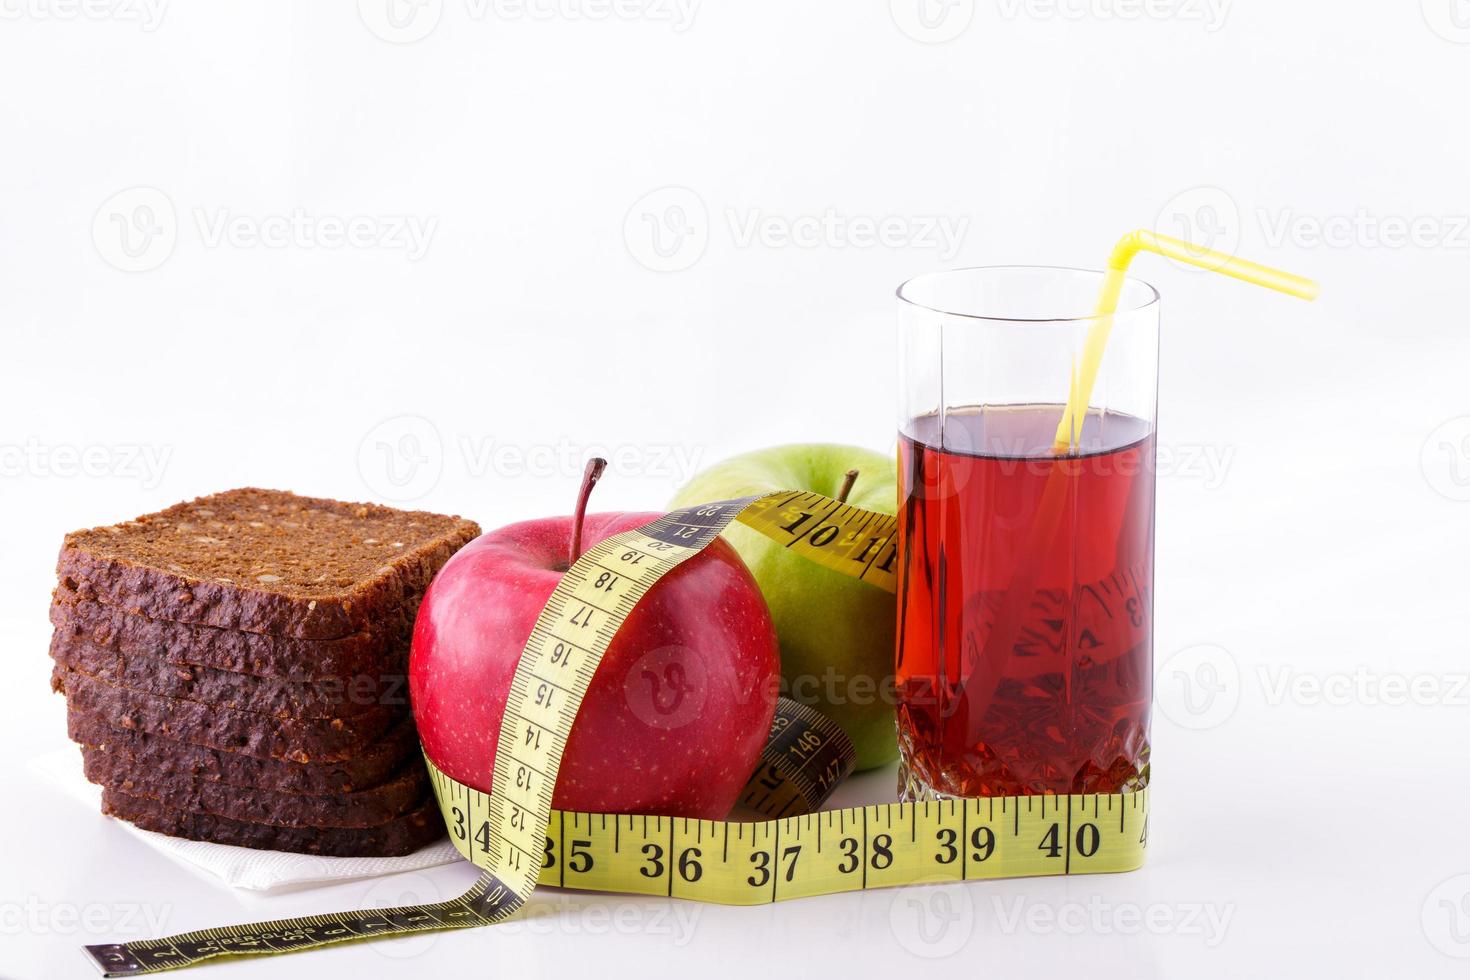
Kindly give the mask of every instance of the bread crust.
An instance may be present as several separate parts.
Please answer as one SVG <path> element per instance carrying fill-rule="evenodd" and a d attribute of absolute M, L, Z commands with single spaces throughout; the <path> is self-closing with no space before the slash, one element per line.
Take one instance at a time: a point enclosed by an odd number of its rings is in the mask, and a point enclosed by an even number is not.
<path fill-rule="evenodd" d="M 232 784 L 215 780 L 161 776 L 124 751 L 82 745 L 84 772 L 89 780 L 107 789 L 147 796 L 171 808 L 225 817 L 234 820 L 288 827 L 373 828 L 392 820 L 418 805 L 428 790 L 427 772 L 421 763 L 405 766 L 389 780 L 375 787 L 347 794 L 309 795 Z"/>
<path fill-rule="evenodd" d="M 98 715 L 79 710 L 69 710 L 67 722 L 69 739 L 99 752 L 122 752 L 150 770 L 168 778 L 209 779 L 241 786 L 255 786 L 274 791 L 315 795 L 356 792 L 382 784 L 409 764 L 422 765 L 416 732 L 409 718 L 402 719 L 385 734 L 352 758 L 333 762 L 300 763 L 286 760 L 262 759 L 190 743 L 147 732 L 113 727 Z"/>
<path fill-rule="evenodd" d="M 416 596 L 386 612 L 364 630 L 347 637 L 329 640 L 307 640 L 154 619 L 94 600 L 80 599 L 75 593 L 57 589 L 49 612 L 56 634 L 122 653 L 147 655 L 177 664 L 199 666 L 264 677 L 299 678 L 305 680 L 330 679 L 388 672 L 403 668 L 420 597 Z"/>
<path fill-rule="evenodd" d="M 262 677 L 194 665 L 172 663 L 155 657 L 110 650 L 57 631 L 49 647 L 54 664 L 136 691 L 199 702 L 280 719 L 352 717 L 378 707 L 408 708 L 406 655 L 399 658 L 397 669 L 389 673 L 314 680 L 296 678 Z"/>
<path fill-rule="evenodd" d="M 56 563 L 60 591 L 85 600 L 98 600 L 150 618 L 306 639 L 339 639 L 367 629 L 381 612 L 424 592 L 436 571 L 459 549 L 481 533 L 477 524 L 460 518 L 300 496 L 286 492 L 244 488 L 197 499 L 121 524 L 68 533 Z M 333 518 L 330 530 L 316 529 L 317 535 L 351 536 L 358 550 L 372 528 L 401 524 L 425 537 L 389 542 L 381 562 L 348 584 L 329 580 L 319 587 L 296 584 L 276 572 L 259 572 L 247 580 L 199 571 L 250 547 L 248 542 L 268 535 L 282 573 L 312 559 L 329 566 L 337 541 L 318 545 L 306 530 L 288 532 L 292 517 Z M 249 564 L 249 556 L 236 556 L 229 565 Z M 256 568 L 275 567 L 263 556 Z M 257 512 L 265 521 L 246 520 Z"/>
<path fill-rule="evenodd" d="M 158 800 L 113 789 L 103 789 L 102 812 L 128 821 L 143 829 L 194 840 L 254 848 L 330 856 L 397 856 L 409 854 L 445 836 L 445 826 L 431 797 L 425 799 L 420 805 L 388 822 L 372 828 L 320 828 L 286 827 L 236 820 L 216 815 L 175 809 Z"/>
<path fill-rule="evenodd" d="M 99 715 L 113 727 L 149 732 L 208 747 L 268 759 L 286 760 L 302 763 L 343 761 L 362 751 L 408 713 L 404 710 L 376 707 L 348 718 L 318 719 L 278 719 L 209 704 L 137 691 L 57 665 L 53 671 L 52 688 L 66 694 L 69 709 Z"/>

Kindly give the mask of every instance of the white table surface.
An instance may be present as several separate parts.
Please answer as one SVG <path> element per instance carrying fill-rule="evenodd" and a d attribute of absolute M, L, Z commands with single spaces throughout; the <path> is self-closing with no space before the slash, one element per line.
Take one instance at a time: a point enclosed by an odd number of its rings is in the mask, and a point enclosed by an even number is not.
<path fill-rule="evenodd" d="M 464 513 L 489 526 L 570 509 L 582 458 L 596 448 L 624 451 L 595 507 L 657 509 L 694 466 L 761 445 L 815 439 L 892 446 L 892 286 L 928 268 L 1015 262 L 1097 266 L 1122 230 L 1138 225 L 1187 234 L 1323 280 L 1323 300 L 1305 305 L 1144 257 L 1137 270 L 1165 294 L 1160 394 L 1154 799 L 1148 866 L 1128 876 L 979 883 L 940 892 L 854 894 L 748 909 L 541 891 L 527 924 L 208 967 L 209 976 L 738 976 L 775 971 L 885 977 L 951 971 L 990 976 L 1463 976 L 1470 963 L 1470 708 L 1466 552 L 1470 539 L 1470 240 L 1465 229 L 1470 50 L 1451 3 L 1159 2 L 1135 17 L 1113 4 L 935 1 L 921 22 L 913 2 L 696 4 L 692 21 L 617 16 L 432 0 L 393 29 L 375 4 L 166 4 L 159 22 L 128 20 L 133 3 L 86 8 L 30 0 L 4 5 L 0 29 L 0 473 L 0 638 L 7 664 L 0 714 L 0 977 L 86 976 L 78 945 L 250 919 L 453 895 L 473 877 L 465 866 L 262 899 L 226 890 L 171 862 L 29 773 L 28 760 L 65 744 L 62 700 L 48 693 L 46 605 L 62 533 L 247 483 Z M 268 246 L 250 236 L 300 212 L 315 221 L 367 216 L 373 242 L 334 246 L 305 231 Z M 364 444 L 417 435 L 422 465 L 400 484 Z M 620 381 L 679 365 L 659 399 L 615 399 Z M 851 224 L 897 217 L 907 244 L 863 243 Z M 389 225 L 407 217 L 432 230 L 422 255 L 395 246 Z M 131 219 L 174 231 L 129 256 L 119 230 Z M 843 799 L 888 797 L 893 777 L 880 772 L 843 789 Z M 779 232 L 822 225 L 830 212 L 848 229 L 808 246 Z M 732 330 L 753 340 L 701 363 L 716 335 Z M 683 218 L 684 239 L 648 238 L 661 219 Z M 959 235 L 953 243 L 924 235 L 932 218 Z M 777 234 L 745 237 L 756 218 Z"/>

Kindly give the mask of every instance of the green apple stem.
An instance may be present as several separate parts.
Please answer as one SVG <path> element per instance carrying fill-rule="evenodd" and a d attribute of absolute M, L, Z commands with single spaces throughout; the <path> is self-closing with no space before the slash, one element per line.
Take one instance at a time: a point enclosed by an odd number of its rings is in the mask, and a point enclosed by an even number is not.
<path fill-rule="evenodd" d="M 859 475 L 858 469 L 850 469 L 846 473 L 842 484 L 836 498 L 840 502 L 845 503 Z"/>
<path fill-rule="evenodd" d="M 591 492 L 606 468 L 608 461 L 599 457 L 593 457 L 587 461 L 574 512 L 573 519 L 568 567 L 575 563 L 581 555 L 581 542 L 585 515 Z"/>

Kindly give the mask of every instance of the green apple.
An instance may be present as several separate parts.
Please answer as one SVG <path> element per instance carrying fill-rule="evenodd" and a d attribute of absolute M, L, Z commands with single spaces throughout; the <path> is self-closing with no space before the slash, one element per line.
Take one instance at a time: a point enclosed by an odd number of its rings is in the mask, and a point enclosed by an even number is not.
<path fill-rule="evenodd" d="M 893 688 L 896 605 L 893 594 L 805 559 L 756 531 L 737 523 L 724 533 L 753 574 L 770 609 L 780 646 L 783 687 L 787 695 L 818 708 L 843 727 L 856 746 L 858 770 L 887 764 L 897 756 Z M 675 496 L 672 507 L 742 497 L 778 490 L 810 490 L 839 498 L 849 471 L 858 471 L 845 500 L 862 508 L 893 514 L 897 503 L 895 458 L 864 449 L 832 443 L 781 446 L 732 457 L 700 473 Z"/>

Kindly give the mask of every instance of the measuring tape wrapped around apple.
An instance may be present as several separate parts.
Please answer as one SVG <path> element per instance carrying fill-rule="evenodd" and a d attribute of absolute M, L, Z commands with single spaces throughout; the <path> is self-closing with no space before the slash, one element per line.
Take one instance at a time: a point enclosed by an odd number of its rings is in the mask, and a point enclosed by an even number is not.
<path fill-rule="evenodd" d="M 415 666 L 414 701 L 434 790 L 455 848 L 484 873 L 464 896 L 442 903 L 313 916 L 204 930 L 166 938 L 85 948 L 106 976 L 130 976 L 176 969 L 220 956 L 275 954 L 370 938 L 488 925 L 511 918 L 539 884 L 742 905 L 912 883 L 1131 870 L 1141 865 L 1146 841 L 1148 790 L 1123 794 L 999 797 L 817 810 L 855 765 L 857 752 L 841 725 L 751 679 L 769 676 L 775 636 L 764 610 L 747 616 L 741 589 L 720 587 L 750 574 L 718 536 L 736 521 L 805 559 L 890 593 L 895 589 L 897 533 L 895 517 L 813 492 L 779 491 L 758 496 L 689 506 L 603 538 L 581 552 L 578 522 L 566 571 L 547 570 L 553 583 L 509 679 L 488 677 L 483 687 L 427 678 Z M 714 608 L 699 608 L 715 644 L 728 647 L 723 667 L 691 682 L 685 657 L 660 653 L 660 629 L 697 629 L 697 625 L 669 622 L 681 586 L 715 596 Z M 694 718 L 677 703 L 677 694 L 695 688 L 728 692 L 729 744 L 702 746 L 682 735 Z M 578 718 L 585 698 L 602 681 L 596 670 L 613 649 L 636 634 L 640 660 L 633 689 Z M 642 697 L 644 731 L 668 714 L 661 746 L 620 739 L 621 712 L 636 711 Z M 514 629 L 512 604 L 480 603 L 463 630 Z M 577 810 L 578 800 L 608 799 L 608 773 L 615 774 L 626 810 L 615 814 Z M 766 819 L 738 822 L 722 820 L 737 800 Z M 503 711 L 495 735 L 460 719 Z M 577 747 L 590 741 L 604 751 L 601 769 L 580 760 Z M 702 725 L 721 725 L 708 696 L 693 709 Z M 602 467 L 592 466 L 583 487 L 578 516 Z M 708 752 L 680 768 L 652 761 Z M 441 576 L 478 559 L 462 552 Z M 421 616 L 416 649 L 433 624 Z"/>

